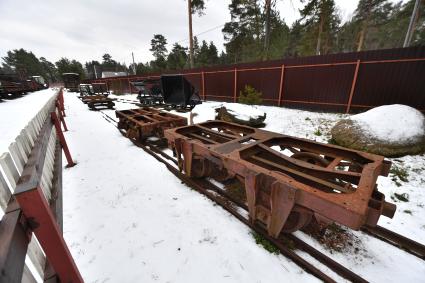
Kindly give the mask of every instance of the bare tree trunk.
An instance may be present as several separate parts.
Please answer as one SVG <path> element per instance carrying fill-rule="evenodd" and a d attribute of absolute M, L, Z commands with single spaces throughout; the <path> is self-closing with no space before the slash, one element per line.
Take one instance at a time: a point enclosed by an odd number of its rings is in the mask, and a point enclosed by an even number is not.
<path fill-rule="evenodd" d="M 318 36 L 317 44 L 316 49 L 316 55 L 320 55 L 321 43 L 321 37 L 323 30 L 323 26 L 324 22 L 323 19 L 323 15 L 321 15 L 319 27 Z"/>
<path fill-rule="evenodd" d="M 363 20 L 362 27 L 360 34 L 359 40 L 357 48 L 357 52 L 360 52 L 363 48 L 364 41 L 366 36 L 366 34 L 368 27 L 371 14 L 371 8 L 372 10 L 371 1 L 370 1 L 366 3 L 368 4 L 368 6 L 367 13 L 365 19 Z"/>
<path fill-rule="evenodd" d="M 416 26 L 417 21 L 419 17 L 419 8 L 421 0 L 416 0 L 412 14 L 409 24 L 405 39 L 403 46 L 403 47 L 407 47 L 409 46 L 412 39 L 413 34 Z"/>
<path fill-rule="evenodd" d="M 191 0 L 187 0 L 188 2 L 188 7 L 189 25 L 189 54 L 190 64 L 190 68 L 193 68 L 194 66 L 194 58 L 193 45 L 193 41 L 192 22 L 192 15 Z"/>
<path fill-rule="evenodd" d="M 271 0 L 265 0 L 265 17 L 266 15 L 265 22 L 265 32 L 264 45 L 264 49 L 263 60 L 267 60 L 268 58 L 268 53 L 270 41 L 270 20 L 271 4 Z"/>
<path fill-rule="evenodd" d="M 358 52 L 362 50 L 362 48 L 364 41 L 366 29 L 365 25 L 360 32 L 359 43 L 358 41 L 357 52 Z"/>

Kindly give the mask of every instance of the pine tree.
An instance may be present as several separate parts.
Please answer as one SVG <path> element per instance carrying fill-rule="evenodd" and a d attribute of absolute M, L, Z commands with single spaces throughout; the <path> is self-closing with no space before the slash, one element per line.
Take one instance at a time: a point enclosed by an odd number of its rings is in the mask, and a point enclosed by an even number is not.
<path fill-rule="evenodd" d="M 175 70 L 183 69 L 188 61 L 187 48 L 186 48 L 182 46 L 177 43 L 173 44 L 173 48 L 169 54 L 167 58 L 167 65 L 168 69 Z"/>
<path fill-rule="evenodd" d="M 151 68 L 155 71 L 160 71 L 166 69 L 167 67 L 166 54 L 167 56 L 167 47 L 166 49 L 167 42 L 166 38 L 163 35 L 159 34 L 155 34 L 152 40 L 151 41 L 151 48 L 150 50 L 155 58 L 155 60 L 151 61 L 150 64 Z"/>
<path fill-rule="evenodd" d="M 313 54 L 313 50 L 316 55 L 325 54 L 330 53 L 335 44 L 337 30 L 340 22 L 340 18 L 336 12 L 335 4 L 334 0 L 309 0 L 303 9 L 300 10 L 302 23 L 304 26 L 304 35 L 301 44 L 303 45 L 300 49 L 302 55 L 308 55 Z"/>

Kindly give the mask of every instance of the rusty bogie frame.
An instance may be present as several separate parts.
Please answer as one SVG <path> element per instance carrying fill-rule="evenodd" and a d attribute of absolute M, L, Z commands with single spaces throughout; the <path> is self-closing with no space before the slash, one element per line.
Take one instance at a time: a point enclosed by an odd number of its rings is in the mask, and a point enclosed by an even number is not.
<path fill-rule="evenodd" d="M 115 105 L 115 103 L 113 102 L 115 99 L 108 98 L 103 95 L 87 95 L 89 96 L 84 96 L 80 97 L 83 103 L 87 104 L 90 109 L 95 109 L 99 107 L 106 107 L 110 109 L 112 109 Z"/>
<path fill-rule="evenodd" d="M 145 140 L 146 138 L 154 136 L 159 138 L 163 138 L 165 129 L 168 129 L 187 125 L 187 119 L 183 117 L 153 108 L 149 107 L 141 107 L 143 108 L 116 111 L 116 116 L 118 119 L 118 128 L 124 130 L 128 138 L 135 139 L 141 141 Z"/>
<path fill-rule="evenodd" d="M 380 216 L 394 217 L 395 205 L 386 202 L 383 194 L 377 190 L 376 182 L 379 175 L 388 176 L 391 164 L 381 156 L 348 149 L 333 145 L 321 143 L 221 121 L 209 121 L 204 123 L 172 129 L 165 131 L 165 137 L 168 141 L 169 147 L 174 150 L 180 167 L 190 177 L 211 177 L 222 181 L 227 179 L 238 178 L 245 186 L 246 201 L 251 222 L 258 221 L 266 226 L 269 234 L 277 238 L 281 232 L 293 232 L 305 226 L 314 218 L 318 221 L 327 223 L 335 222 L 357 230 L 365 225 L 375 226 Z"/>

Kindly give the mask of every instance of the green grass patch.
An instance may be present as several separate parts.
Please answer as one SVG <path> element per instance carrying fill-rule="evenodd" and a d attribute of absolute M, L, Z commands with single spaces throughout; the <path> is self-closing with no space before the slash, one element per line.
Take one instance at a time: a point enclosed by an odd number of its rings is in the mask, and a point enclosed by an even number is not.
<path fill-rule="evenodd" d="M 391 197 L 392 200 L 396 201 L 409 202 L 409 195 L 407 193 L 397 194 L 399 193 L 394 193 Z"/>
<path fill-rule="evenodd" d="M 314 132 L 314 135 L 318 136 L 322 136 L 322 133 L 319 128 Z"/>
<path fill-rule="evenodd" d="M 252 232 L 252 234 L 256 242 L 256 244 L 261 245 L 264 249 L 273 254 L 279 254 L 280 252 L 278 248 L 272 243 L 259 234 L 255 232 Z"/>
<path fill-rule="evenodd" d="M 394 182 L 397 182 L 397 179 L 403 182 L 408 182 L 409 173 L 408 172 L 405 168 L 397 166 L 394 165 L 390 170 L 391 178 Z"/>

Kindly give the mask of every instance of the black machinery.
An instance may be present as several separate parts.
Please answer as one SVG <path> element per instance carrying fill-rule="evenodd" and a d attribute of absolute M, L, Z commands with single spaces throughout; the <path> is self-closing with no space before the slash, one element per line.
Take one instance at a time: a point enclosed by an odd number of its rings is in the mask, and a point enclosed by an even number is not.
<path fill-rule="evenodd" d="M 161 91 L 161 87 L 160 80 L 158 79 L 145 79 L 147 80 L 137 81 L 131 82 L 131 83 L 138 91 L 138 95 L 137 97 L 142 105 L 159 105 L 163 104 L 163 97 Z"/>
<path fill-rule="evenodd" d="M 171 75 L 162 75 L 160 81 L 161 79 L 161 86 L 163 98 L 165 104 L 170 105 L 174 108 L 187 108 L 192 109 L 198 104 L 202 103 L 201 99 L 192 84 L 181 74 L 175 74 Z"/>

